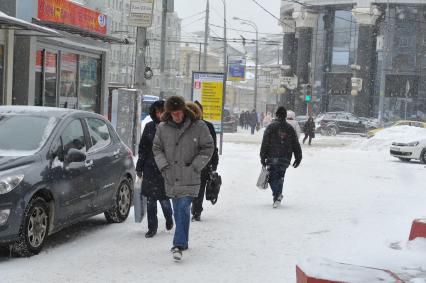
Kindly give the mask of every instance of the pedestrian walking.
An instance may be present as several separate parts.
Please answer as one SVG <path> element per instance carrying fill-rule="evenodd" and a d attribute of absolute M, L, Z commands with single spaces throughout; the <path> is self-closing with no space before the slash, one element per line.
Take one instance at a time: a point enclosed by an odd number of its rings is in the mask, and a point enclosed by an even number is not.
<path fill-rule="evenodd" d="M 198 196 L 201 182 L 201 171 L 207 165 L 211 158 L 214 151 L 214 143 L 207 126 L 203 121 L 197 120 L 193 112 L 188 109 L 182 97 L 178 96 L 172 96 L 165 102 L 165 111 L 162 117 L 162 123 L 158 126 L 153 146 L 153 150 L 156 163 L 162 173 L 165 180 L 166 195 L 172 199 L 175 223 L 175 232 L 173 240 L 173 245 L 172 250 L 174 260 L 181 260 L 183 251 L 188 249 L 190 218 L 191 215 L 190 208 L 193 198 Z"/>
<path fill-rule="evenodd" d="M 261 112 L 259 123 L 260 123 L 260 127 L 263 128 L 264 127 L 263 123 L 265 116 L 264 112 Z"/>
<path fill-rule="evenodd" d="M 313 119 L 313 117 L 309 117 L 307 122 L 306 122 L 304 126 L 304 130 L 305 136 L 303 140 L 303 145 L 308 138 L 309 138 L 309 140 L 308 144 L 311 145 L 312 139 L 315 138 L 315 123 Z"/>
<path fill-rule="evenodd" d="M 251 113 L 248 114 L 249 118 L 249 125 L 251 129 L 251 134 L 254 135 L 256 127 L 259 121 L 258 120 L 258 116 L 255 109 L 253 109 Z"/>
<path fill-rule="evenodd" d="M 267 128 L 264 133 L 260 152 L 261 164 L 269 169 L 269 181 L 273 196 L 273 208 L 276 208 L 280 205 L 283 198 L 283 186 L 285 174 L 287 169 L 291 163 L 292 157 L 294 154 L 295 160 L 292 167 L 296 168 L 300 165 L 302 158 L 302 151 L 294 128 L 286 122 L 287 110 L 282 106 L 277 109 L 276 118 Z"/>
<path fill-rule="evenodd" d="M 294 111 L 288 110 L 287 113 L 287 117 L 286 119 L 289 124 L 293 127 L 296 132 L 298 140 L 300 139 L 301 131 L 300 125 L 299 124 L 296 120 L 296 115 Z"/>
<path fill-rule="evenodd" d="M 199 193 L 197 197 L 193 199 L 191 213 L 192 211 L 192 221 L 201 221 L 201 214 L 203 210 L 203 202 L 205 194 L 207 182 L 210 180 L 211 176 L 217 169 L 219 158 L 217 146 L 217 139 L 215 130 L 213 124 L 207 121 L 203 120 L 203 107 L 197 100 L 195 103 L 189 102 L 186 103 L 187 107 L 195 114 L 197 119 L 201 119 L 208 126 L 210 134 L 214 142 L 214 151 L 211 159 L 201 172 L 201 183 Z"/>
<path fill-rule="evenodd" d="M 173 227 L 173 216 L 171 203 L 169 198 L 166 196 L 164 180 L 155 162 L 154 155 L 152 150 L 153 142 L 156 132 L 157 127 L 160 122 L 160 118 L 164 110 L 164 100 L 160 100 L 155 102 L 151 105 L 149 114 L 152 120 L 152 121 L 146 124 L 139 145 L 139 155 L 136 168 L 137 175 L 142 179 L 142 195 L 147 198 L 147 213 L 148 231 L 145 235 L 146 238 L 153 238 L 157 232 L 158 227 L 157 208 L 157 201 L 159 201 L 166 221 L 166 229 L 170 231 Z"/>
<path fill-rule="evenodd" d="M 250 112 L 249 111 L 245 111 L 244 117 L 244 121 L 245 127 L 243 128 L 247 130 L 249 127 Z"/>

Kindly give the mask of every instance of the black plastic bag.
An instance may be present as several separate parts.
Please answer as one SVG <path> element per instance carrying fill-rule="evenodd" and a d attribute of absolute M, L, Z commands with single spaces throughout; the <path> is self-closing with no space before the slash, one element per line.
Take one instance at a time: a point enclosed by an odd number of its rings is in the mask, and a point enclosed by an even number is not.
<path fill-rule="evenodd" d="M 212 172 L 208 181 L 207 180 L 206 191 L 206 200 L 209 200 L 214 205 L 217 201 L 220 190 L 220 189 L 222 182 L 221 176 L 216 172 Z"/>

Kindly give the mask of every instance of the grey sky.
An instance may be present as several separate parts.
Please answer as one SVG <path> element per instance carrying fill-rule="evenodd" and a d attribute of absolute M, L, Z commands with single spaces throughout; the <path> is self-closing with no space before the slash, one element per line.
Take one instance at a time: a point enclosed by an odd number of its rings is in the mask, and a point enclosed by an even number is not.
<path fill-rule="evenodd" d="M 240 22 L 232 19 L 235 16 L 251 20 L 257 24 L 260 32 L 273 33 L 281 33 L 282 31 L 277 20 L 263 10 L 251 0 L 226 0 L 227 6 L 227 13 L 228 27 L 244 30 L 254 30 L 249 26 L 240 24 Z M 205 10 L 206 4 L 206 0 L 175 0 L 175 10 L 182 19 L 182 37 L 188 36 L 187 32 L 204 30 L 204 18 L 204 13 L 189 17 Z M 223 5 L 221 0 L 210 0 L 210 23 L 223 26 Z M 279 18 L 281 0 L 257 0 L 258 3 L 262 4 L 265 8 Z M 245 33 L 228 30 L 228 37 L 232 38 L 240 38 L 240 33 L 247 38 L 255 38 L 255 34 Z M 212 36 L 223 36 L 223 29 L 212 27 Z"/>

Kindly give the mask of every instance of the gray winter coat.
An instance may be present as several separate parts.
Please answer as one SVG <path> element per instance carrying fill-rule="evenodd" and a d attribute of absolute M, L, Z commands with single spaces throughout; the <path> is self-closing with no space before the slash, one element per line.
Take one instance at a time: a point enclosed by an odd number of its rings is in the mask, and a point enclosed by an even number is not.
<path fill-rule="evenodd" d="M 163 175 L 165 180 L 166 190 L 166 196 L 173 198 L 179 198 L 187 196 L 195 197 L 198 196 L 201 180 L 200 174 L 202 169 L 207 165 L 211 158 L 214 150 L 214 143 L 207 126 L 203 121 L 197 120 L 193 117 L 193 113 L 187 110 L 184 124 L 179 128 L 171 119 L 170 114 L 166 113 L 162 123 L 158 127 L 153 145 L 153 151 L 156 163 Z"/>

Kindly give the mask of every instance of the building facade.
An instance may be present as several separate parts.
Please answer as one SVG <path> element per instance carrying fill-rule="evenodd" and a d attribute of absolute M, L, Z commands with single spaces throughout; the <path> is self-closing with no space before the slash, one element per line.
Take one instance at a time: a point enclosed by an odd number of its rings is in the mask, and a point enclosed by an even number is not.
<path fill-rule="evenodd" d="M 298 87 L 294 90 L 288 90 L 282 97 L 282 103 L 293 105 L 299 113 L 305 112 L 307 107 L 316 113 L 330 111 L 346 111 L 367 117 L 377 117 L 381 120 L 412 119 L 426 119 L 425 59 L 426 41 L 424 36 L 426 27 L 426 2 L 413 0 L 341 1 L 324 0 L 310 1 L 305 0 L 302 5 L 282 1 L 281 10 L 281 17 L 284 34 L 284 47 L 283 58 L 284 76 L 298 76 Z M 312 103 L 306 104 L 303 99 L 307 91 L 312 94 Z"/>
<path fill-rule="evenodd" d="M 181 93 L 183 89 L 183 82 L 179 73 L 180 55 L 180 45 L 181 21 L 176 13 L 172 11 L 167 13 L 167 38 L 164 81 L 164 88 L 165 96 L 168 96 Z M 90 7 L 99 10 L 107 15 L 108 19 L 108 30 L 110 35 L 118 37 L 123 40 L 127 39 L 133 43 L 136 38 L 136 27 L 129 25 L 128 21 L 130 10 L 130 0 L 79 0 Z M 162 1 L 154 1 L 154 9 L 152 25 L 147 31 L 147 39 L 149 44 L 146 53 L 146 64 L 153 70 L 154 76 L 147 83 L 146 94 L 160 96 L 160 86 L 161 82 L 160 69 L 161 43 L 162 5 Z M 134 43 L 130 45 L 112 45 L 110 48 L 110 58 L 107 77 L 110 85 L 114 85 L 131 87 L 134 85 L 135 55 L 136 47 Z"/>

